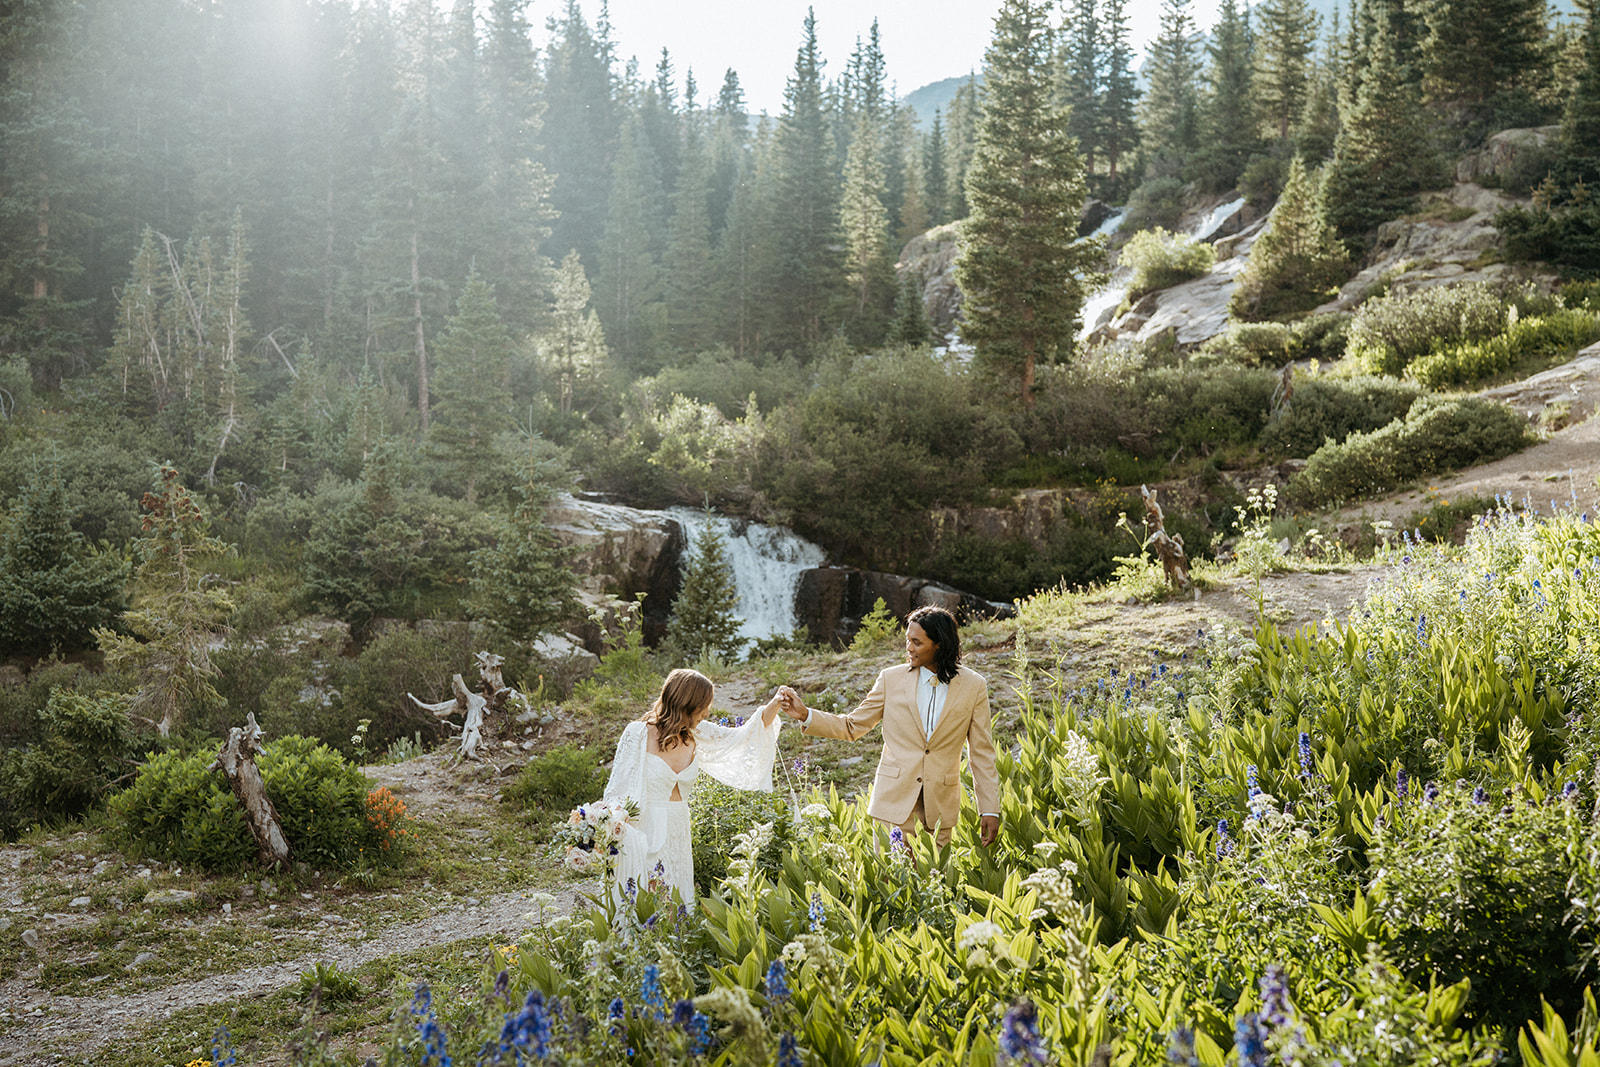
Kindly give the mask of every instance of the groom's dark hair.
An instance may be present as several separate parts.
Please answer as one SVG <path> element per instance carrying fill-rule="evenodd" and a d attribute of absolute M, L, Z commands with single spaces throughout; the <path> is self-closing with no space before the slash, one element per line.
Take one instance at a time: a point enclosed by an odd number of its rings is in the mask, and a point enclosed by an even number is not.
<path fill-rule="evenodd" d="M 934 606 L 924 606 L 913 611 L 907 618 L 907 626 L 916 622 L 937 647 L 935 658 L 935 672 L 940 682 L 948 683 L 958 674 L 961 661 L 959 634 L 955 618 L 945 609 Z"/>

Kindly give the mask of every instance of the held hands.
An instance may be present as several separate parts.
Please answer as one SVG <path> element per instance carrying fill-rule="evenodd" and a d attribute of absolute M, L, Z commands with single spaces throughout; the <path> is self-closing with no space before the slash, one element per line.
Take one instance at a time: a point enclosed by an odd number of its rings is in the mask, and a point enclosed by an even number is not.
<path fill-rule="evenodd" d="M 775 699 L 779 700 L 783 711 L 791 718 L 797 721 L 803 721 L 808 717 L 809 711 L 796 691 L 788 686 L 780 686 Z"/>

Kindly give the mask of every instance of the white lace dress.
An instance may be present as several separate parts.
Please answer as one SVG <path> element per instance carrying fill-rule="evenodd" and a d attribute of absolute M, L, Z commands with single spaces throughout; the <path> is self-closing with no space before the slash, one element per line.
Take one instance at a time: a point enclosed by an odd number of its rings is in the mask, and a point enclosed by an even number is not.
<path fill-rule="evenodd" d="M 689 797 L 694 781 L 702 771 L 733 788 L 771 792 L 773 785 L 773 767 L 782 716 L 777 716 L 768 727 L 757 714 L 735 729 L 704 721 L 695 729 L 696 749 L 694 757 L 685 769 L 675 772 L 659 754 L 647 752 L 648 726 L 639 720 L 629 723 L 619 741 L 604 800 L 631 799 L 638 805 L 640 816 L 624 833 L 616 869 L 616 885 L 622 887 L 631 879 L 636 886 L 647 885 L 652 876 L 661 878 L 667 886 L 679 889 L 684 902 L 693 907 L 694 877 Z M 675 786 L 681 799 L 670 799 Z"/>

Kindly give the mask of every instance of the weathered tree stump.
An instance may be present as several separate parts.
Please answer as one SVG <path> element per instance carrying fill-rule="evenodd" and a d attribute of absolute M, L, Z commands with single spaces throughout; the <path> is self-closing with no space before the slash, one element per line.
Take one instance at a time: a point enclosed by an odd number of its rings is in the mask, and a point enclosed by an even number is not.
<path fill-rule="evenodd" d="M 454 699 L 437 703 L 426 703 L 408 692 L 407 697 L 420 708 L 445 721 L 451 730 L 461 730 L 460 756 L 465 759 L 477 759 L 484 747 L 483 728 L 486 715 L 503 710 L 508 700 L 516 695 L 516 691 L 504 685 L 501 670 L 504 658 L 486 651 L 475 654 L 481 680 L 481 693 L 470 692 L 459 673 L 452 676 L 451 683 Z M 448 719 L 455 714 L 461 714 L 464 720 L 459 726 Z"/>
<path fill-rule="evenodd" d="M 1193 588 L 1189 573 L 1189 564 L 1181 535 L 1169 535 L 1164 529 L 1164 515 L 1153 491 L 1142 485 L 1141 490 L 1145 508 L 1145 524 L 1150 531 L 1149 544 L 1156 557 L 1161 560 L 1166 578 L 1171 585 L 1179 589 L 1187 590 Z"/>
<path fill-rule="evenodd" d="M 267 796 L 255 756 L 260 749 L 263 733 L 252 713 L 247 714 L 247 726 L 231 728 L 225 741 L 210 769 L 222 771 L 244 810 L 246 823 L 256 843 L 261 864 L 269 867 L 287 864 L 290 858 L 290 849 L 272 802 Z"/>

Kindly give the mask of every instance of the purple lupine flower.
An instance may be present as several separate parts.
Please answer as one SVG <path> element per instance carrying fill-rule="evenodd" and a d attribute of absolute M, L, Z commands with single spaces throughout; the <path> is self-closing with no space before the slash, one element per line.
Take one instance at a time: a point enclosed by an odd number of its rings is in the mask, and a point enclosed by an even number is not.
<path fill-rule="evenodd" d="M 1167 1053 L 1167 1061 L 1179 1067 L 1201 1067 L 1195 1044 L 1195 1035 L 1192 1029 L 1179 1025 L 1170 1035 Z"/>
<path fill-rule="evenodd" d="M 789 999 L 792 993 L 787 981 L 785 964 L 781 958 L 773 960 L 768 969 L 765 980 L 766 994 L 773 1003 L 784 1003 Z"/>
<path fill-rule="evenodd" d="M 1396 796 L 1403 801 L 1407 798 L 1409 790 L 1409 774 L 1403 766 L 1397 770 L 1396 779 Z"/>
<path fill-rule="evenodd" d="M 826 911 L 819 892 L 814 891 L 811 896 L 808 911 L 811 932 L 816 933 L 822 929 L 826 921 Z"/>
<path fill-rule="evenodd" d="M 1488 796 L 1484 788 L 1481 785 L 1474 788 L 1471 797 L 1472 803 L 1476 805 L 1484 805 L 1488 803 Z"/>
<path fill-rule="evenodd" d="M 1259 981 L 1261 1000 L 1260 1022 L 1269 1030 L 1276 1030 L 1286 1025 L 1290 1021 L 1291 1007 L 1286 976 L 1283 966 L 1276 964 L 1268 966 Z"/>
<path fill-rule="evenodd" d="M 1573 801 L 1579 798 L 1579 789 L 1578 784 L 1574 781 L 1569 780 L 1565 784 L 1560 794 L 1561 799 L 1565 801 Z"/>
<path fill-rule="evenodd" d="M 1247 766 L 1246 776 L 1247 780 L 1247 796 L 1253 796 L 1261 792 L 1259 785 L 1259 774 L 1257 765 L 1251 764 Z"/>
<path fill-rule="evenodd" d="M 1308 732 L 1299 732 L 1297 744 L 1299 764 L 1301 769 L 1301 776 L 1308 779 L 1311 775 L 1313 766 L 1311 740 Z"/>
<path fill-rule="evenodd" d="M 1417 639 L 1419 643 L 1427 643 L 1427 622 L 1425 613 L 1419 615 L 1417 622 Z"/>
<path fill-rule="evenodd" d="M 1235 843 L 1230 835 L 1230 829 L 1228 819 L 1218 819 L 1217 826 L 1218 841 L 1216 851 L 1217 860 L 1220 860 L 1232 854 L 1235 850 Z"/>
<path fill-rule="evenodd" d="M 1049 1055 L 1039 1031 L 1036 1006 L 1030 1001 L 1022 1000 L 1013 1005 L 1003 1018 L 999 1038 L 1000 1050 L 1006 1061 L 1042 1064 L 1048 1063 Z"/>
<path fill-rule="evenodd" d="M 1264 1043 L 1265 1035 L 1260 1017 L 1256 1013 L 1252 1012 L 1240 1017 L 1236 1023 L 1235 1036 L 1235 1048 L 1239 1067 L 1268 1067 L 1268 1056 Z"/>
<path fill-rule="evenodd" d="M 803 1061 L 794 1035 L 787 1031 L 779 1038 L 778 1054 L 775 1063 L 775 1067 L 803 1067 Z"/>
<path fill-rule="evenodd" d="M 517 1062 L 521 1062 L 522 1054 L 526 1052 L 537 1058 L 543 1058 L 548 1054 L 551 1037 L 550 1021 L 545 1009 L 543 994 L 538 989 L 530 991 L 520 1012 L 515 1014 L 508 1013 L 501 1035 L 500 1055 L 514 1054 Z"/>

